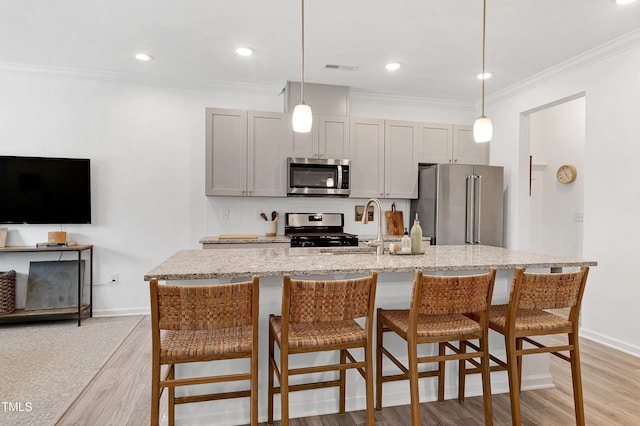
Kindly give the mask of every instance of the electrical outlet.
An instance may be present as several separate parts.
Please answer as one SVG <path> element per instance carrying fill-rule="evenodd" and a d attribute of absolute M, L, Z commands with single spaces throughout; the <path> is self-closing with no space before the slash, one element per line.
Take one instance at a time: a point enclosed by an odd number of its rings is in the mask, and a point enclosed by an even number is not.
<path fill-rule="evenodd" d="M 229 220 L 230 216 L 230 212 L 228 208 L 222 208 L 220 214 L 222 219 L 225 220 Z"/>
<path fill-rule="evenodd" d="M 575 212 L 574 215 L 574 222 L 583 222 L 584 220 L 584 213 L 582 212 Z"/>

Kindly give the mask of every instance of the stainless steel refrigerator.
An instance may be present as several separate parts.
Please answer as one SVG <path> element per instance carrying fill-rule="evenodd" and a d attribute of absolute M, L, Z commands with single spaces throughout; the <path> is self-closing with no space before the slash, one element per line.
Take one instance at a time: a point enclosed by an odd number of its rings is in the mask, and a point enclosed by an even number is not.
<path fill-rule="evenodd" d="M 465 244 L 479 244 L 503 247 L 503 179 L 504 169 L 500 166 L 465 165 L 459 164 L 438 164 L 420 168 L 418 185 L 419 199 L 411 201 L 411 224 L 417 212 L 424 235 L 431 237 L 431 244 L 442 245 Z"/>

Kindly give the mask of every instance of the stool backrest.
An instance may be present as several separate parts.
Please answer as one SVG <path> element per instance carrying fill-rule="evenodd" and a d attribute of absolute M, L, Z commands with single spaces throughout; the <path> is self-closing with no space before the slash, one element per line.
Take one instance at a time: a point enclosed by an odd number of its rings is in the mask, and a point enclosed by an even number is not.
<path fill-rule="evenodd" d="M 283 318 L 288 315 L 288 321 L 297 323 L 310 322 L 326 322 L 339 321 L 358 318 L 372 315 L 373 311 L 377 273 L 373 272 L 370 276 L 361 278 L 328 281 L 316 280 L 301 280 L 291 279 L 289 275 L 284 275 L 283 298 Z"/>
<path fill-rule="evenodd" d="M 485 311 L 490 304 L 495 280 L 495 269 L 479 275 L 459 276 L 444 276 L 422 275 L 422 271 L 416 271 L 414 278 L 414 290 L 411 303 L 412 311 L 417 307 L 419 315 L 443 315 L 472 313 Z"/>
<path fill-rule="evenodd" d="M 514 275 L 510 297 L 510 304 L 517 299 L 517 305 L 519 309 L 555 309 L 571 307 L 575 307 L 580 305 L 585 286 L 589 268 L 584 266 L 578 272 L 556 273 L 526 273 L 521 269 L 517 269 Z"/>
<path fill-rule="evenodd" d="M 238 283 L 195 286 L 183 285 L 159 285 L 156 279 L 151 279 L 151 299 L 152 321 L 158 324 L 160 330 L 210 330 L 235 327 L 252 324 L 253 316 L 257 316 L 258 306 L 258 277 L 254 277 L 253 281 Z"/>

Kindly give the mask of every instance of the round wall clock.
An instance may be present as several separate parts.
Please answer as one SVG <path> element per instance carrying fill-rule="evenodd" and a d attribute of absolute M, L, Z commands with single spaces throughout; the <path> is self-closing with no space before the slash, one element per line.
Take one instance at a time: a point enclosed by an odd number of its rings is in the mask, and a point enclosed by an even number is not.
<path fill-rule="evenodd" d="M 568 184 L 574 182 L 577 176 L 577 171 L 575 166 L 568 164 L 566 164 L 559 167 L 557 171 L 557 179 L 560 183 L 564 184 Z"/>

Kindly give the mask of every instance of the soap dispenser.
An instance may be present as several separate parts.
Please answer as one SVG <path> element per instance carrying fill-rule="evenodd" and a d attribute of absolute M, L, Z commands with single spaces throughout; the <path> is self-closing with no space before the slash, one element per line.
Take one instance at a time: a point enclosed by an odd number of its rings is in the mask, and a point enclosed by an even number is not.
<path fill-rule="evenodd" d="M 407 228 L 404 228 L 404 234 L 402 238 L 401 239 L 401 247 L 400 249 L 401 253 L 405 254 L 407 253 L 411 253 L 411 240 L 408 234 Z"/>
<path fill-rule="evenodd" d="M 418 254 L 422 253 L 422 229 L 418 218 L 418 214 L 416 212 L 414 223 L 411 229 L 410 235 L 411 249 L 411 254 Z"/>

